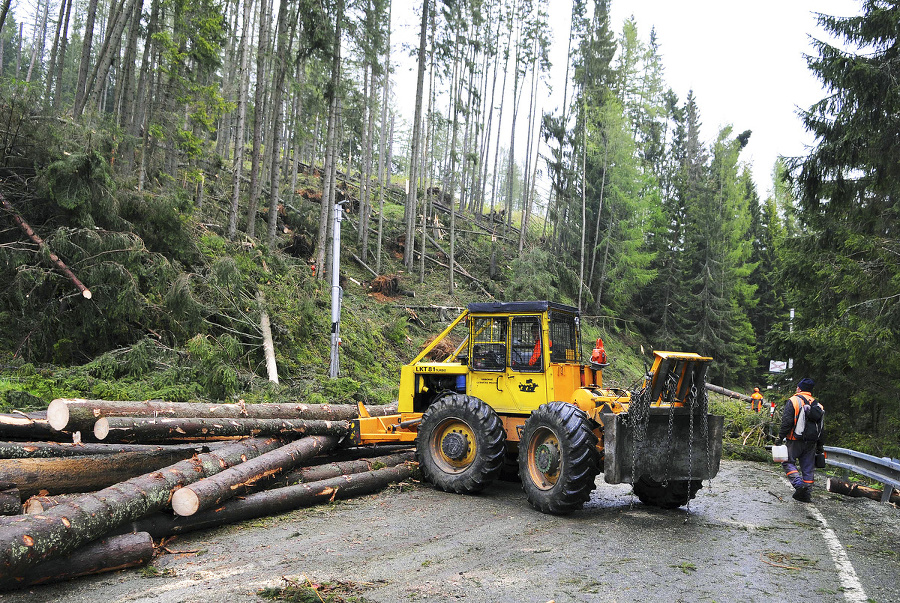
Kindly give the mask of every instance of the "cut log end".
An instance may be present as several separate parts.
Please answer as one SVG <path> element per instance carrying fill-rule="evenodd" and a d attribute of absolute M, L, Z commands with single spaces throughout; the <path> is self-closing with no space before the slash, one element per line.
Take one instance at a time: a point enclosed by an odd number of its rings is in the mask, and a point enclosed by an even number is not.
<path fill-rule="evenodd" d="M 85 288 L 82 292 L 82 296 L 86 299 L 90 300 L 92 298 L 92 294 L 90 290 Z"/>
<path fill-rule="evenodd" d="M 108 436 L 110 431 L 109 422 L 107 418 L 101 417 L 95 422 L 94 429 L 94 435 L 98 440 L 102 441 Z"/>
<path fill-rule="evenodd" d="M 173 495 L 171 504 L 174 512 L 180 516 L 190 516 L 194 514 L 199 510 L 200 500 L 197 494 L 189 488 L 183 487 L 176 491 Z"/>
<path fill-rule="evenodd" d="M 68 423 L 70 418 L 69 408 L 67 402 L 70 400 L 64 399 L 54 399 L 49 405 L 47 411 L 47 419 L 50 426 L 54 429 L 60 431 L 64 430 Z"/>

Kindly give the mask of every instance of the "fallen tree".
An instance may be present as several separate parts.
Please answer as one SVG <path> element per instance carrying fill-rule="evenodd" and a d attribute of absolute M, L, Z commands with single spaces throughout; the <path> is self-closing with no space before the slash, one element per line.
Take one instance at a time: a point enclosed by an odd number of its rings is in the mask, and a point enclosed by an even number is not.
<path fill-rule="evenodd" d="M 162 445 L 164 444 L 126 444 L 92 443 L 28 442 L 8 442 L 0 442 L 0 459 L 46 458 L 97 455 L 105 455 L 121 453 L 147 453 L 178 450 L 189 450 L 200 453 L 209 451 L 227 444 L 227 442 L 193 443 Z"/>
<path fill-rule="evenodd" d="M 331 479 L 258 492 L 239 499 L 232 499 L 219 507 L 213 508 L 185 517 L 161 513 L 133 522 L 129 527 L 135 531 L 145 531 L 157 538 L 225 525 L 275 513 L 281 513 L 303 507 L 340 499 L 346 499 L 377 491 L 389 485 L 409 478 L 414 470 L 414 464 L 404 464 L 390 467 L 353 475 L 336 477 Z"/>
<path fill-rule="evenodd" d="M 834 478 L 828 478 L 826 485 L 827 491 L 857 498 L 863 497 L 878 501 L 881 501 L 884 494 L 884 490 L 862 486 L 857 484 L 853 484 Z M 900 503 L 900 493 L 895 489 L 891 488 L 889 496 L 889 502 L 894 503 Z"/>
<path fill-rule="evenodd" d="M 264 419 L 248 418 L 160 418 L 138 417 L 104 417 L 98 419 L 94 427 L 94 436 L 101 441 L 120 442 L 156 442 L 195 441 L 199 440 L 282 435 L 292 437 L 300 437 L 304 435 L 327 435 L 344 436 L 349 434 L 351 427 L 348 421 Z"/>
<path fill-rule="evenodd" d="M 271 451 L 214 475 L 185 486 L 174 493 L 171 502 L 173 510 L 178 515 L 189 516 L 234 497 L 243 494 L 260 481 L 268 479 L 292 468 L 322 452 L 333 448 L 338 444 L 339 438 L 335 436 L 309 436 Z"/>
<path fill-rule="evenodd" d="M 7 480 L 14 482 L 26 498 L 43 490 L 50 494 L 55 494 L 98 490 L 148 472 L 157 470 L 193 456 L 195 452 L 194 447 L 180 447 L 176 449 L 145 452 L 122 452 L 111 454 L 41 458 L 10 459 L 0 460 L 0 474 Z"/>
<path fill-rule="evenodd" d="M 388 455 L 354 460 L 331 462 L 297 469 L 287 472 L 278 479 L 279 483 L 283 485 L 291 485 L 301 483 L 307 483 L 329 479 L 343 475 L 349 475 L 386 467 L 391 467 L 406 462 L 411 462 L 415 460 L 415 454 L 413 450 Z"/>
<path fill-rule="evenodd" d="M 274 449 L 284 443 L 276 438 L 260 439 L 256 438 L 234 443 L 213 452 L 198 455 L 155 472 L 148 473 L 91 494 L 87 494 L 58 505 L 39 515 L 26 515 L 9 518 L 9 522 L 0 524 L 0 575 L 15 575 L 33 565 L 70 552 L 92 540 L 103 536 L 122 524 L 161 510 L 168 504 L 174 490 L 224 470 L 231 466 Z"/>
<path fill-rule="evenodd" d="M 0 578 L 0 589 L 7 590 L 57 582 L 82 576 L 112 571 L 144 564 L 151 560 L 154 554 L 153 538 L 145 532 L 118 535 L 97 541 L 79 549 L 69 555 L 40 563 L 34 566 Z"/>
<path fill-rule="evenodd" d="M 58 430 L 92 430 L 96 421 L 102 417 L 160 417 L 183 418 L 236 418 L 326 420 L 335 421 L 351 420 L 358 417 L 358 405 L 301 404 L 274 404 L 270 403 L 254 404 L 218 404 L 165 402 L 160 400 L 140 401 L 113 401 L 59 398 L 52 401 L 47 409 L 46 418 L 52 428 Z M 396 413 L 396 405 L 371 407 L 367 409 L 371 416 L 381 416 Z"/>

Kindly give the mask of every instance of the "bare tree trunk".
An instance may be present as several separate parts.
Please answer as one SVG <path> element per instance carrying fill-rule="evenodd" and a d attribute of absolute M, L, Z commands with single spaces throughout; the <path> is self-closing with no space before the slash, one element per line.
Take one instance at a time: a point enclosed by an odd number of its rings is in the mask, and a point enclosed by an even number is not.
<path fill-rule="evenodd" d="M 0 6 L 0 33 L 2 33 L 3 26 L 11 4 L 11 0 L 3 0 L 2 8 Z"/>
<path fill-rule="evenodd" d="M 325 159 L 323 171 L 323 192 L 320 210 L 316 260 L 318 280 L 325 280 L 329 270 L 326 265 L 330 226 L 331 222 L 330 217 L 335 200 L 335 188 L 334 177 L 337 158 L 337 123 L 340 118 L 340 93 L 339 89 L 341 60 L 341 45 L 342 25 L 344 10 L 344 0 L 338 0 L 335 21 L 335 33 L 333 41 L 331 76 L 328 89 L 326 93 L 326 98 L 330 97 L 326 139 Z"/>
<path fill-rule="evenodd" d="M 285 84 L 287 73 L 287 58 L 291 53 L 296 19 L 289 19 L 289 12 L 287 8 L 287 2 L 280 2 L 279 13 L 276 33 L 277 47 L 274 58 L 275 64 L 274 90 L 272 102 L 272 111 L 270 143 L 271 163 L 270 186 L 270 199 L 268 213 L 268 243 L 271 249 L 275 249 L 280 189 L 280 176 L 279 171 L 281 164 L 278 155 L 283 142 L 282 130 L 283 126 L 283 103 Z"/>
<path fill-rule="evenodd" d="M 416 97 L 411 150 L 410 155 L 409 189 L 406 203 L 405 218 L 406 232 L 403 261 L 408 270 L 412 269 L 417 204 L 419 160 L 420 149 L 419 144 L 421 134 L 422 116 L 422 104 L 424 88 L 425 58 L 426 33 L 430 6 L 430 0 L 423 0 L 422 16 L 419 41 Z"/>
<path fill-rule="evenodd" d="M 257 74 L 254 109 L 253 150 L 250 179 L 250 196 L 247 217 L 247 234 L 251 237 L 255 237 L 255 224 L 261 186 L 260 182 L 262 167 L 262 140 L 263 134 L 262 127 L 266 112 L 266 86 L 268 82 L 267 56 L 269 45 L 269 24 L 272 7 L 271 0 L 262 0 L 260 4 L 260 25 L 257 52 Z"/>
<path fill-rule="evenodd" d="M 45 44 L 47 23 L 49 16 L 49 10 L 50 0 L 45 0 L 40 26 L 36 26 L 36 35 L 32 41 L 33 45 L 31 58 L 29 68 L 26 77 L 26 82 L 30 82 L 34 67 L 39 57 L 42 58 Z"/>
<path fill-rule="evenodd" d="M 51 94 L 57 68 L 57 62 L 62 62 L 60 58 L 61 50 L 65 45 L 65 39 L 67 35 L 68 19 L 68 7 L 70 7 L 70 0 L 63 0 L 60 4 L 60 10 L 56 26 L 53 44 L 51 50 L 51 54 L 46 76 L 44 101 L 47 106 L 57 103 L 51 103 Z M 62 29 L 64 21 L 66 29 Z M 2 73 L 2 65 L 0 65 L 0 73 Z M 57 90 L 56 96 L 60 95 Z"/>
<path fill-rule="evenodd" d="M 391 23 L 391 1 L 389 0 L 386 9 L 387 22 L 385 26 L 386 37 L 382 89 L 379 146 L 378 174 L 379 194 L 378 229 L 378 236 L 375 255 L 376 259 L 376 272 L 380 272 L 381 250 L 381 243 L 385 189 L 390 183 L 389 177 L 385 172 L 390 170 L 390 166 L 385 162 L 386 144 L 386 138 L 388 134 L 387 118 L 388 112 L 388 97 L 390 86 L 390 76 L 391 72 L 390 55 Z"/>
<path fill-rule="evenodd" d="M 240 65 L 238 70 L 237 79 L 239 88 L 238 95 L 238 116 L 233 167 L 232 172 L 233 182 L 227 236 L 229 240 L 233 240 L 236 235 L 240 193 L 240 188 L 244 157 L 244 134 L 247 108 L 249 79 L 246 75 L 249 58 L 250 40 L 251 33 L 250 26 L 250 20 L 253 10 L 254 0 L 245 0 L 244 5 L 242 36 L 240 46 Z"/>

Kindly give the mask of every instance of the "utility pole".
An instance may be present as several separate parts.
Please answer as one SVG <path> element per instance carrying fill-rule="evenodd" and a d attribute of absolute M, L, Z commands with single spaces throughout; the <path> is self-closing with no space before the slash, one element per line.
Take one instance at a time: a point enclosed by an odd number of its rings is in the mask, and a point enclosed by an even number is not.
<path fill-rule="evenodd" d="M 340 320 L 341 304 L 343 292 L 340 283 L 339 269 L 340 265 L 340 225 L 342 220 L 343 208 L 347 201 L 335 201 L 333 210 L 334 214 L 332 262 L 332 288 L 331 311 L 332 316 L 331 335 L 330 378 L 338 378 L 339 368 L 339 347 L 341 343 L 340 334 Z"/>

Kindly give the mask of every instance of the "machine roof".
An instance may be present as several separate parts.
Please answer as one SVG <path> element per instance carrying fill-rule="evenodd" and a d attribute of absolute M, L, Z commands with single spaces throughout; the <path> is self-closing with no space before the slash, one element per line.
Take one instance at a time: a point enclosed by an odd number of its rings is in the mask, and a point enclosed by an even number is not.
<path fill-rule="evenodd" d="M 467 306 L 469 311 L 473 313 L 513 313 L 536 312 L 543 312 L 549 310 L 555 310 L 568 312 L 578 314 L 578 309 L 572 306 L 548 301 L 514 301 L 510 302 L 498 302 L 472 303 Z"/>

